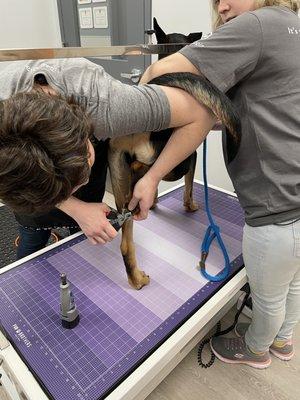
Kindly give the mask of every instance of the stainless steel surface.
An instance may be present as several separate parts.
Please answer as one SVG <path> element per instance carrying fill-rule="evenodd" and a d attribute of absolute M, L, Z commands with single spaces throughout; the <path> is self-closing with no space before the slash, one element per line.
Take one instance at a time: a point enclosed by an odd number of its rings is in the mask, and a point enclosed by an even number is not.
<path fill-rule="evenodd" d="M 30 60 L 41 59 L 67 58 L 88 57 L 119 56 L 133 56 L 155 54 L 171 54 L 176 52 L 187 44 L 162 44 L 158 45 L 146 44 L 136 44 L 138 45 L 118 46 L 96 47 L 85 48 L 81 47 L 48 48 L 38 49 L 0 49 L 0 61 Z"/>

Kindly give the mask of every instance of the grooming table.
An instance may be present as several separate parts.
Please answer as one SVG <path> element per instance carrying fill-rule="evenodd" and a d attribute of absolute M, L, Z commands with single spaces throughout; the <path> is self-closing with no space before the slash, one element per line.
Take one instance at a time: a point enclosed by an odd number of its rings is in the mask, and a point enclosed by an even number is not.
<path fill-rule="evenodd" d="M 203 204 L 204 198 L 203 185 L 195 184 L 195 199 L 200 200 L 200 210 L 194 213 L 185 212 L 182 204 L 183 188 L 179 187 L 162 196 L 157 207 L 146 221 L 134 224 L 134 236 L 139 264 L 151 277 L 150 285 L 137 292 L 128 285 L 125 270 L 119 248 L 120 237 L 105 246 L 92 246 L 83 234 L 77 234 L 1 270 L 0 279 L 0 315 L 2 330 L 6 337 L 0 338 L 0 370 L 3 374 L 2 381 L 13 399 L 52 400 L 142 399 L 146 397 L 233 303 L 246 280 L 241 253 L 242 227 L 244 223 L 243 214 L 235 196 L 210 188 L 210 203 L 212 214 L 220 228 L 232 265 L 231 277 L 227 282 L 211 283 L 204 279 L 197 268 L 201 251 L 201 242 L 207 226 L 207 220 Z M 67 330 L 62 327 L 59 315 L 59 285 L 61 272 L 65 272 L 70 282 L 80 316 L 80 323 L 75 329 Z M 209 273 L 216 274 L 222 270 L 224 262 L 220 250 L 213 244 L 206 264 Z M 8 375 L 16 383 L 10 387 Z"/>

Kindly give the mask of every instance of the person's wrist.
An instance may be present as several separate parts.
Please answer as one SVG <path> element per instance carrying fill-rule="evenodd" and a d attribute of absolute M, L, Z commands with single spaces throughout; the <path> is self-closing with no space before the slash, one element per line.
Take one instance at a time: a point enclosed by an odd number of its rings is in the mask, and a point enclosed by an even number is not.
<path fill-rule="evenodd" d="M 158 172 L 154 170 L 150 169 L 145 176 L 145 178 L 147 178 L 149 180 L 156 186 L 158 185 L 162 178 Z"/>
<path fill-rule="evenodd" d="M 84 202 L 76 198 L 72 197 L 69 198 L 69 199 L 59 206 L 59 209 L 66 213 L 67 214 L 74 219 L 76 219 L 82 214 L 82 210 L 85 204 Z"/>
<path fill-rule="evenodd" d="M 78 202 L 74 203 L 74 204 L 71 210 L 71 217 L 77 220 L 81 217 L 84 212 L 85 207 L 86 203 L 82 201 L 78 200 Z"/>

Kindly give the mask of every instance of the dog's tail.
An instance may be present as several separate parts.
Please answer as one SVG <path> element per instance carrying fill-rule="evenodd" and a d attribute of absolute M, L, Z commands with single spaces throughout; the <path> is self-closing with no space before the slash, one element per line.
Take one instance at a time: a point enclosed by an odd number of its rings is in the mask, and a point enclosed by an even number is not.
<path fill-rule="evenodd" d="M 226 126 L 237 148 L 239 146 L 241 139 L 241 124 L 237 113 L 232 103 L 227 96 L 209 81 L 205 77 L 186 72 L 182 72 L 178 73 L 168 73 L 153 79 L 149 83 L 179 88 L 184 90 L 193 96 L 195 99 L 203 104 L 212 111 L 215 116 Z"/>

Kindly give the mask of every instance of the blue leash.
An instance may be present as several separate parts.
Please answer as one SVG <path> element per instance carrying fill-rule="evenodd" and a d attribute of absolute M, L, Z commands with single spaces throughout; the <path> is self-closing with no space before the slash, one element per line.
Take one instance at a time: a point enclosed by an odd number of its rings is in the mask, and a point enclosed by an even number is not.
<path fill-rule="evenodd" d="M 203 146 L 203 175 L 204 181 L 205 203 L 206 212 L 209 220 L 210 225 L 207 229 L 202 243 L 201 250 L 201 259 L 199 263 L 201 274 L 207 279 L 213 282 L 217 282 L 221 281 L 225 279 L 229 276 L 231 267 L 229 257 L 225 246 L 221 237 L 220 228 L 215 223 L 212 217 L 209 206 L 209 200 L 207 180 L 207 166 L 207 141 L 205 138 Z M 219 275 L 213 276 L 207 273 L 206 270 L 205 262 L 208 256 L 210 246 L 214 239 L 217 239 L 219 245 L 222 251 L 224 258 L 225 262 L 225 266 L 224 270 Z"/>

